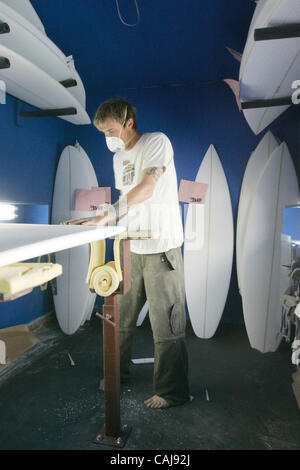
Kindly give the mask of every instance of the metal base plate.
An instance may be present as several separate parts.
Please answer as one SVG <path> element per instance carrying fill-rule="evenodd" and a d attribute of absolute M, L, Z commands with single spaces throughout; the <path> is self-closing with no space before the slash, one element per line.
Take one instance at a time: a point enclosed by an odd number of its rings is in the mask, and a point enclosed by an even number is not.
<path fill-rule="evenodd" d="M 115 447 L 122 448 L 124 447 L 126 443 L 132 428 L 126 424 L 122 426 L 119 434 L 117 437 L 111 436 L 107 436 L 105 433 L 105 424 L 103 424 L 96 435 L 93 441 L 95 444 L 102 445 L 111 446 Z"/>

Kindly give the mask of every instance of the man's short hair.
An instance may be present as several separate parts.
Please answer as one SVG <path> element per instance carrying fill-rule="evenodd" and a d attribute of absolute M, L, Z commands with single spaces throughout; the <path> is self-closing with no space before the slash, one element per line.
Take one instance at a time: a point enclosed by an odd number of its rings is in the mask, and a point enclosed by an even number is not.
<path fill-rule="evenodd" d="M 113 98 L 104 102 L 99 106 L 97 110 L 93 121 L 94 125 L 98 128 L 107 118 L 112 118 L 119 122 L 123 125 L 125 125 L 128 119 L 131 118 L 134 120 L 133 129 L 137 130 L 136 114 L 136 110 L 130 103 L 126 101 L 121 98 Z"/>

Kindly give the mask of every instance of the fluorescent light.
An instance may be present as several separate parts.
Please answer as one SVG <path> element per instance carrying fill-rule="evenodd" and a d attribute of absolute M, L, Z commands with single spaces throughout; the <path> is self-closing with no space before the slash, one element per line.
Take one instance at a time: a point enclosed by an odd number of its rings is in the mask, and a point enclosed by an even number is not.
<path fill-rule="evenodd" d="M 0 221 L 4 221 L 16 219 L 17 217 L 16 211 L 17 209 L 16 205 L 4 203 L 0 203 Z"/>

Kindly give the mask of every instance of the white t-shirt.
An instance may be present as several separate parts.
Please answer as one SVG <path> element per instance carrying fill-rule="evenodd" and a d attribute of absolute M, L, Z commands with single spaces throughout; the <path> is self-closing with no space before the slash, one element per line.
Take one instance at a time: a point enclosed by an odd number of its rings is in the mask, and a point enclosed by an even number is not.
<path fill-rule="evenodd" d="M 137 205 L 129 210 L 128 214 L 119 221 L 119 226 L 125 226 L 127 231 L 138 231 L 149 230 L 160 233 L 160 237 L 156 239 L 144 240 L 131 240 L 131 251 L 140 254 L 147 254 L 164 252 L 182 245 L 183 241 L 183 230 L 178 197 L 177 179 L 173 156 L 173 149 L 170 141 L 166 135 L 160 132 L 144 133 L 132 149 L 128 151 L 123 150 L 114 153 L 113 164 L 116 188 L 120 190 L 122 195 L 126 195 L 134 187 L 141 182 L 143 169 L 154 167 L 165 167 L 165 171 L 158 180 L 151 198 Z"/>

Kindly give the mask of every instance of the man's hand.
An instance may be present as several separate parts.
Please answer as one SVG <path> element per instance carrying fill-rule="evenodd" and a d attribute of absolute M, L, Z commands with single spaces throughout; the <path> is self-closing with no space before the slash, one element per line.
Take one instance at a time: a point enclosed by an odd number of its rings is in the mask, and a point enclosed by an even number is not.
<path fill-rule="evenodd" d="M 115 224 L 127 214 L 130 208 L 135 206 L 143 202 L 152 196 L 153 192 L 158 180 L 165 171 L 165 167 L 150 167 L 143 170 L 141 182 L 130 191 L 112 206 L 110 206 L 110 210 L 105 211 L 104 215 L 71 220 L 63 222 L 61 223 L 65 225 L 76 225 L 99 226 L 106 226 L 109 224 Z"/>
<path fill-rule="evenodd" d="M 102 226 L 107 225 L 107 217 L 105 216 L 97 216 L 89 218 L 88 218 L 80 225 L 95 226 Z"/>
<path fill-rule="evenodd" d="M 85 218 L 68 220 L 68 221 L 61 222 L 62 225 L 78 225 L 97 226 L 102 226 L 107 225 L 107 221 L 105 216 L 96 216 L 94 217 L 89 217 Z"/>
<path fill-rule="evenodd" d="M 64 221 L 59 224 L 63 225 L 80 225 L 85 221 L 87 221 L 87 218 L 83 218 L 81 219 L 76 219 Z"/>

